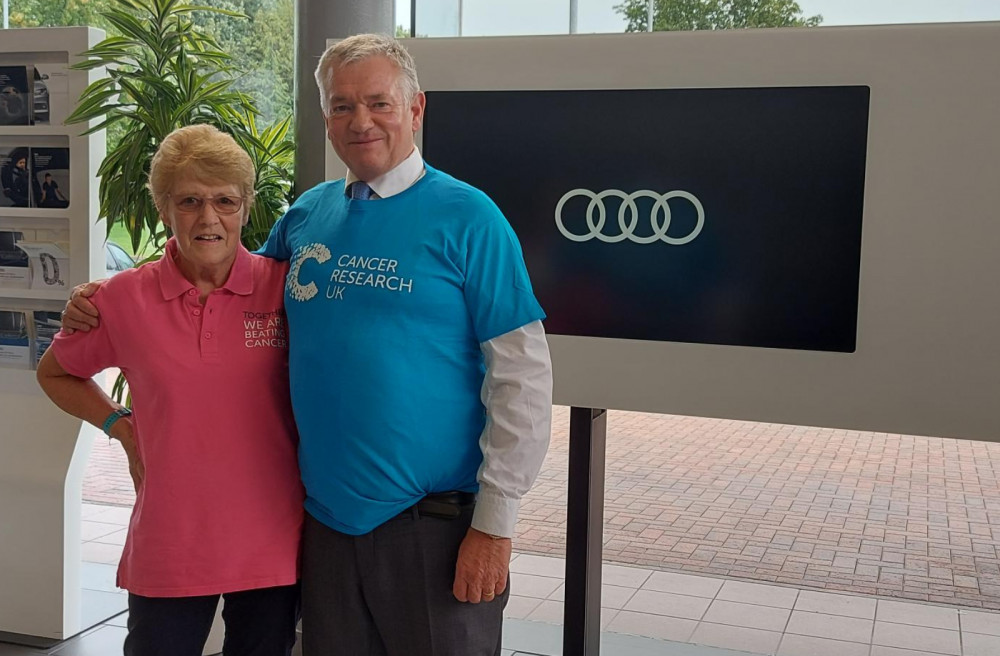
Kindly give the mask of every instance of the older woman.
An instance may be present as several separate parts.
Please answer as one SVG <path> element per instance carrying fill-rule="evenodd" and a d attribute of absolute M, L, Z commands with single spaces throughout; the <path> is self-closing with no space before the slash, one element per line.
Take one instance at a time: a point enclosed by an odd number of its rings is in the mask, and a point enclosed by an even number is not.
<path fill-rule="evenodd" d="M 91 331 L 58 336 L 39 364 L 38 379 L 44 391 L 62 409 L 99 427 L 125 447 L 138 492 L 118 573 L 118 585 L 130 591 L 126 655 L 201 656 L 220 596 L 224 596 L 225 654 L 284 655 L 291 652 L 298 609 L 299 544 L 304 502 L 296 460 L 297 439 L 289 401 L 283 283 L 288 264 L 250 254 L 239 242 L 253 199 L 254 168 L 249 157 L 230 137 L 207 125 L 177 129 L 164 140 L 152 162 L 148 185 L 162 220 L 173 234 L 160 261 L 124 272 L 107 282 L 91 299 L 101 310 L 101 326 Z M 120 367 L 130 385 L 134 414 L 113 402 L 89 377 L 108 367 Z"/>

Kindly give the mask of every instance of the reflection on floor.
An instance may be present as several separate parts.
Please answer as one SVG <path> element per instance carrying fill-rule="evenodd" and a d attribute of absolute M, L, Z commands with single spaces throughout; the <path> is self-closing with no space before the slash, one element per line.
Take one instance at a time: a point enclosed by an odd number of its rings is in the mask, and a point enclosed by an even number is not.
<path fill-rule="evenodd" d="M 601 624 L 606 633 L 638 635 L 656 639 L 783 656 L 1000 656 L 1000 613 L 857 595 L 821 592 L 790 587 L 605 564 Z M 563 576 L 565 565 L 563 559 L 519 553 L 511 563 L 511 598 L 506 611 L 507 618 L 556 623 L 562 622 Z"/>
<path fill-rule="evenodd" d="M 66 642 L 55 651 L 38 650 L 0 643 L 0 656 L 39 656 L 44 655 L 67 656 L 115 656 L 121 653 L 126 629 L 117 625 L 109 624 L 94 629 Z M 602 637 L 602 656 L 747 656 L 747 653 L 676 643 L 672 643 L 624 635 L 608 634 Z M 514 646 L 520 650 L 502 649 L 501 656 L 561 656 L 561 627 L 550 625 L 509 619 L 505 624 L 505 645 Z"/>
<path fill-rule="evenodd" d="M 782 586 L 605 564 L 602 591 L 602 626 L 607 640 L 609 634 L 629 634 L 671 642 L 671 649 L 660 653 L 678 654 L 677 643 L 681 643 L 781 656 L 1000 656 L 1000 613 L 850 594 L 828 593 Z M 508 618 L 560 624 L 562 617 L 564 560 L 552 557 L 518 553 L 511 562 L 511 597 L 505 613 Z"/>
<path fill-rule="evenodd" d="M 820 592 L 783 586 L 606 564 L 602 592 L 602 655 L 609 656 L 721 656 L 742 653 L 794 656 L 1000 656 L 1000 613 L 850 594 Z M 505 614 L 504 656 L 561 655 L 564 560 L 560 558 L 516 553 L 511 564 L 511 596 Z M 115 564 L 120 556 L 129 509 L 85 504 L 83 511 L 83 586 L 97 595 L 94 604 L 124 601 L 124 593 L 114 587 Z M 50 650 L 0 644 L 0 656 L 35 656 L 48 653 L 63 656 L 108 656 L 121 653 L 126 615 L 122 614 Z"/>

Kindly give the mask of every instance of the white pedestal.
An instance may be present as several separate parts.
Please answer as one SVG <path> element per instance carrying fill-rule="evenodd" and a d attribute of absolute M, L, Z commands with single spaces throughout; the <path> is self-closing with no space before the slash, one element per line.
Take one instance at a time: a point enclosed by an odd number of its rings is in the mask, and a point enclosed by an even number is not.
<path fill-rule="evenodd" d="M 24 242 L 69 245 L 57 277 L 66 284 L 58 288 L 0 285 L 0 307 L 7 310 L 6 318 L 24 316 L 30 340 L 28 368 L 0 367 L 0 632 L 61 641 L 103 619 L 83 610 L 81 583 L 81 502 L 83 474 L 97 430 L 62 412 L 43 395 L 31 370 L 47 318 L 37 312 L 59 312 L 68 295 L 67 288 L 100 276 L 104 271 L 104 225 L 97 225 L 98 191 L 97 170 L 105 154 L 105 134 L 80 136 L 89 125 L 64 126 L 61 122 L 86 86 L 103 76 L 103 70 L 71 71 L 65 67 L 79 60 L 78 55 L 103 39 L 103 31 L 85 27 L 4 30 L 0 45 L 0 67 L 30 67 L 47 86 L 48 114 L 31 125 L 0 125 L 0 149 L 24 148 L 40 155 L 32 160 L 32 172 L 54 162 L 52 152 L 62 153 L 58 170 L 52 168 L 70 202 L 67 207 L 0 207 L 0 229 L 19 231 Z M 0 327 L 19 339 L 17 324 Z"/>

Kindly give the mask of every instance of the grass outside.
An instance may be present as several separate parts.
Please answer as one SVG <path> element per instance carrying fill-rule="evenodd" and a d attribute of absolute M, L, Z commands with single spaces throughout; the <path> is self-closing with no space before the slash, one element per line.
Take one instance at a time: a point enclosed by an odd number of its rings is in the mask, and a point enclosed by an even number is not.
<path fill-rule="evenodd" d="M 111 233 L 108 239 L 120 246 L 135 259 L 138 261 L 144 257 L 142 250 L 138 257 L 132 247 L 131 238 L 126 228 L 123 224 L 119 223 L 112 227 Z"/>

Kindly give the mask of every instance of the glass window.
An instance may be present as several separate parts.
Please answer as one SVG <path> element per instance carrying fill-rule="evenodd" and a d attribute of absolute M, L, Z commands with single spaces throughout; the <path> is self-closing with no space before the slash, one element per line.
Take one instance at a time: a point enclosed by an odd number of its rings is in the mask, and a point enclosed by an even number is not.
<path fill-rule="evenodd" d="M 876 24 L 987 21 L 1000 20 L 1000 3 L 995 0 L 952 0 L 946 3 L 935 0 L 798 0 L 792 3 L 780 0 L 731 0 L 681 3 L 677 0 L 654 0 L 654 30 L 712 29 L 806 25 L 867 25 Z M 579 33 L 616 33 L 628 31 L 646 31 L 649 0 L 510 0 L 500 3 L 489 0 L 417 0 L 417 36 L 488 36 Z M 397 22 L 409 33 L 410 0 L 397 0 Z M 758 6 L 757 13 L 735 12 L 741 5 Z M 571 13 L 575 13 L 575 29 L 571 28 Z"/>
<path fill-rule="evenodd" d="M 118 270 L 118 266 L 115 260 L 111 245 L 106 243 L 105 247 L 106 265 L 106 271 L 110 272 Z"/>
<path fill-rule="evenodd" d="M 1000 20 L 1000 3 L 993 0 L 951 0 L 944 2 L 937 0 L 797 0 L 805 16 L 822 15 L 822 25 L 861 25 L 903 23 L 959 22 Z"/>
<path fill-rule="evenodd" d="M 420 37 L 443 37 L 462 36 L 461 27 L 462 22 L 463 0 L 423 0 L 417 13 L 416 34 Z"/>
<path fill-rule="evenodd" d="M 293 34 L 294 0 L 200 0 L 191 4 L 244 13 L 247 18 L 236 18 L 208 12 L 198 12 L 193 15 L 199 27 L 216 38 L 222 50 L 233 57 L 233 65 L 240 72 L 235 87 L 251 95 L 262 115 L 260 126 L 283 118 L 292 112 L 294 51 Z M 114 35 L 116 29 L 99 13 L 112 6 L 111 0 L 91 0 L 87 2 L 39 2 L 35 0 L 9 0 L 9 28 L 87 25 L 101 28 Z"/>
<path fill-rule="evenodd" d="M 113 268 L 117 271 L 121 271 L 134 267 L 134 260 L 118 245 L 109 241 L 106 245 L 107 247 L 107 251 L 114 261 L 114 265 Z M 109 264 L 109 269 L 113 267 Z"/>

